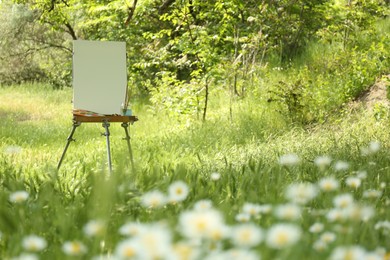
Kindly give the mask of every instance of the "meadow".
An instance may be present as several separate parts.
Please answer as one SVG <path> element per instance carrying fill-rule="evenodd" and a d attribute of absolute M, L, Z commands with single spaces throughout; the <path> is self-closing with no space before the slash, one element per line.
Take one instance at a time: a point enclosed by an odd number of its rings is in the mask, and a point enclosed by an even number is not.
<path fill-rule="evenodd" d="M 111 175 L 107 170 L 105 138 L 101 134 L 104 130 L 100 124 L 83 124 L 77 130 L 60 170 L 56 167 L 71 128 L 72 89 L 53 90 L 50 86 L 39 84 L 26 84 L 22 86 L 0 87 L 0 259 L 390 259 L 390 231 L 389 150 L 390 144 L 388 113 L 378 118 L 373 110 L 368 109 L 361 104 L 353 109 L 346 108 L 324 124 L 303 127 L 289 124 L 269 105 L 260 104 L 248 98 L 234 101 L 231 112 L 223 105 L 228 96 L 216 91 L 212 95 L 209 118 L 205 123 L 189 118 L 185 122 L 170 118 L 162 113 L 156 113 L 144 102 L 132 99 L 132 109 L 140 120 L 130 127 L 134 157 L 134 169 L 130 164 L 123 130 L 119 125 L 111 124 L 111 144 L 114 169 Z"/>

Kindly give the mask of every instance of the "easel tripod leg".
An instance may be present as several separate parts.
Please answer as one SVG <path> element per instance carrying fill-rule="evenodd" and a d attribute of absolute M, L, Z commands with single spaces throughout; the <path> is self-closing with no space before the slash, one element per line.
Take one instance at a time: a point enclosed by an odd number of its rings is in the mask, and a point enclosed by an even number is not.
<path fill-rule="evenodd" d="M 75 139 L 73 139 L 73 136 L 77 127 L 82 123 L 74 121 L 76 122 L 73 123 L 73 127 L 70 134 L 67 139 L 67 143 L 65 147 L 59 162 L 57 166 L 57 170 L 59 170 L 66 153 L 71 141 L 75 141 Z"/>
<path fill-rule="evenodd" d="M 106 121 L 103 122 L 103 127 L 105 128 L 105 132 L 106 133 L 102 134 L 106 136 L 107 150 L 108 163 L 110 174 L 112 171 L 111 154 L 110 149 L 110 141 L 109 137 L 110 135 L 109 128 L 110 124 Z"/>
<path fill-rule="evenodd" d="M 134 169 L 134 165 L 133 156 L 130 140 L 130 134 L 129 136 L 128 125 L 129 127 L 128 123 L 123 122 L 121 126 L 124 128 L 126 136 L 124 139 L 127 141 L 127 144 L 129 152 L 131 164 L 133 169 Z"/>

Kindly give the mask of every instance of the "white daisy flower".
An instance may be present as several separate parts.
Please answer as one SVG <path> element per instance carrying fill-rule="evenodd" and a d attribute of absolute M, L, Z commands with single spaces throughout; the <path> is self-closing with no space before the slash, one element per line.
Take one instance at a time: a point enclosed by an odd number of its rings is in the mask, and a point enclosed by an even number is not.
<path fill-rule="evenodd" d="M 199 200 L 201 201 L 197 201 L 194 205 L 194 210 L 200 210 L 198 211 L 208 210 L 212 208 L 213 206 L 212 201 L 210 200 Z"/>
<path fill-rule="evenodd" d="M 139 244 L 139 242 L 134 239 L 128 239 L 118 243 L 116 247 L 114 252 L 116 259 L 126 260 L 129 259 L 135 259 L 139 258 L 140 252 L 142 250 Z"/>
<path fill-rule="evenodd" d="M 10 146 L 5 147 L 4 152 L 7 154 L 11 155 L 15 155 L 21 153 L 22 149 L 20 146 L 12 145 Z"/>
<path fill-rule="evenodd" d="M 331 254 L 330 259 L 331 260 L 351 259 L 362 260 L 366 259 L 365 258 L 366 251 L 360 246 L 348 246 L 350 247 L 339 246 L 334 249 Z"/>
<path fill-rule="evenodd" d="M 363 193 L 363 198 L 374 199 L 380 198 L 382 195 L 382 191 L 373 189 L 368 189 L 370 190 L 365 190 Z"/>
<path fill-rule="evenodd" d="M 210 180 L 217 181 L 221 178 L 221 174 L 217 172 L 213 172 L 212 174 L 211 172 L 210 179 L 212 179 Z"/>
<path fill-rule="evenodd" d="M 338 208 L 335 208 L 331 209 L 327 212 L 326 217 L 328 220 L 328 221 L 332 222 L 341 221 L 345 219 L 344 213 L 342 209 Z"/>
<path fill-rule="evenodd" d="M 120 227 L 119 232 L 121 235 L 128 236 L 136 236 L 140 234 L 140 233 L 144 231 L 145 227 L 143 224 L 136 222 L 130 222 L 125 224 Z"/>
<path fill-rule="evenodd" d="M 9 198 L 10 202 L 15 203 L 20 203 L 26 201 L 29 197 L 29 193 L 25 191 L 21 190 L 22 191 L 18 191 L 11 193 Z"/>
<path fill-rule="evenodd" d="M 318 233 L 322 232 L 324 228 L 324 224 L 322 223 L 317 222 L 315 223 L 311 226 L 310 225 L 309 231 L 312 233 Z"/>
<path fill-rule="evenodd" d="M 348 170 L 350 166 L 348 162 L 342 161 L 337 161 L 334 166 L 334 169 L 337 171 L 344 171 Z"/>
<path fill-rule="evenodd" d="M 328 244 L 334 242 L 336 239 L 336 234 L 332 232 L 323 232 L 325 233 L 321 234 L 320 238 L 321 242 L 322 240 L 323 242 Z"/>
<path fill-rule="evenodd" d="M 324 155 L 326 156 L 319 156 L 314 159 L 314 162 L 317 167 L 321 170 L 323 170 L 327 167 L 330 166 L 330 165 L 332 161 L 331 157 Z"/>
<path fill-rule="evenodd" d="M 295 154 L 288 154 L 280 156 L 279 160 L 279 164 L 283 166 L 292 166 L 296 165 L 300 163 L 300 158 Z"/>
<path fill-rule="evenodd" d="M 361 185 L 361 179 L 357 177 L 351 176 L 346 179 L 346 185 L 352 188 L 356 189 L 360 187 Z"/>
<path fill-rule="evenodd" d="M 318 184 L 321 190 L 327 192 L 334 191 L 338 189 L 340 185 L 338 181 L 335 177 L 331 176 L 330 177 L 326 177 L 319 180 Z"/>
<path fill-rule="evenodd" d="M 143 250 L 139 251 L 140 259 L 164 259 L 172 253 L 172 247 L 171 243 L 172 239 L 171 237 L 171 233 L 164 225 L 158 224 L 151 224 L 146 227 L 136 238 L 139 248 Z"/>
<path fill-rule="evenodd" d="M 232 231 L 231 237 L 233 244 L 239 247 L 248 248 L 256 246 L 263 240 L 263 233 L 262 229 L 257 226 L 253 224 L 247 223 L 249 224 L 243 224 L 235 226 Z"/>
<path fill-rule="evenodd" d="M 266 237 L 266 244 L 270 247 L 272 248 L 279 249 L 285 248 L 293 245 L 299 241 L 301 236 L 301 231 L 299 227 L 298 226 L 291 224 L 287 224 L 282 223 L 272 226 L 268 231 Z"/>
<path fill-rule="evenodd" d="M 241 213 L 240 213 L 235 216 L 235 220 L 238 222 L 249 222 L 251 218 L 251 215 L 248 213 L 243 212 Z"/>
<path fill-rule="evenodd" d="M 22 254 L 14 258 L 11 259 L 13 260 L 39 260 L 39 257 L 37 255 L 29 253 L 22 253 Z"/>
<path fill-rule="evenodd" d="M 339 195 L 338 195 L 333 198 L 333 203 L 335 207 L 340 208 L 346 208 L 350 206 L 354 203 L 354 199 L 352 195 L 348 193 L 343 194 Z"/>
<path fill-rule="evenodd" d="M 287 220 L 296 220 L 300 218 L 301 216 L 301 207 L 295 204 L 282 204 L 284 205 L 280 205 L 276 206 L 275 211 L 275 216 L 280 219 Z"/>
<path fill-rule="evenodd" d="M 242 209 L 243 213 L 246 213 L 253 217 L 257 217 L 260 213 L 260 211 L 261 209 L 259 204 L 249 203 L 247 202 L 246 204 L 245 202 Z"/>
<path fill-rule="evenodd" d="M 321 252 L 325 251 L 328 247 L 328 244 L 320 240 L 318 240 L 313 243 L 313 247 L 316 251 Z"/>
<path fill-rule="evenodd" d="M 144 207 L 149 208 L 159 208 L 165 205 L 167 201 L 167 199 L 165 195 L 161 192 L 158 190 L 154 190 L 146 193 L 141 197 L 141 203 Z"/>
<path fill-rule="evenodd" d="M 301 204 L 305 204 L 312 200 L 317 196 L 318 192 L 318 190 L 315 185 L 314 185 L 310 183 L 293 183 L 288 186 L 285 193 L 285 198 L 289 200 L 294 203 Z"/>
<path fill-rule="evenodd" d="M 105 232 L 105 228 L 106 226 L 104 222 L 100 220 L 91 220 L 84 226 L 83 230 L 86 235 L 90 237 L 98 236 L 103 234 Z"/>
<path fill-rule="evenodd" d="M 184 201 L 187 197 L 189 193 L 189 189 L 187 184 L 182 181 L 175 181 L 170 185 L 168 189 L 168 193 L 169 201 L 172 202 L 179 202 Z"/>
<path fill-rule="evenodd" d="M 214 209 L 210 209 L 201 211 L 195 210 L 182 212 L 179 217 L 179 224 L 181 232 L 184 236 L 191 239 L 212 238 L 215 232 L 219 230 L 225 230 L 225 225 L 224 221 L 223 216 L 220 212 Z"/>
<path fill-rule="evenodd" d="M 62 248 L 63 252 L 68 255 L 71 256 L 79 256 L 84 254 L 87 252 L 87 248 L 82 242 L 76 241 L 67 241 L 63 244 Z"/>
<path fill-rule="evenodd" d="M 26 237 L 25 237 L 22 242 L 22 245 L 25 250 L 30 251 L 36 252 L 41 251 L 47 247 L 47 243 L 45 239 L 41 237 L 35 235 L 31 235 Z"/>

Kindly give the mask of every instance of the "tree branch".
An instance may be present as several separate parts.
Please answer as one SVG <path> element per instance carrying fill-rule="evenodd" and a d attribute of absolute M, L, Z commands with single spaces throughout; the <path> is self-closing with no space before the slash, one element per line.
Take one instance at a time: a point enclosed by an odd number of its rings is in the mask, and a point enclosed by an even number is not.
<path fill-rule="evenodd" d="M 137 2 L 139 0 L 133 0 L 133 4 L 130 8 L 128 5 L 128 16 L 125 22 L 126 27 L 127 26 L 132 18 L 134 14 L 136 8 Z"/>
<path fill-rule="evenodd" d="M 70 34 L 73 40 L 77 40 L 78 38 L 76 35 L 76 34 L 73 28 L 69 23 L 70 22 L 67 22 L 64 24 L 67 29 L 66 31 Z"/>

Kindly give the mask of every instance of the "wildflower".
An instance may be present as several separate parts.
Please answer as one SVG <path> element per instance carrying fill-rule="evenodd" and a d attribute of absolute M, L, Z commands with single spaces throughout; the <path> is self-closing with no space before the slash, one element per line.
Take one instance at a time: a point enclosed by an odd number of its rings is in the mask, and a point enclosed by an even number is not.
<path fill-rule="evenodd" d="M 144 227 L 145 229 L 144 225 L 141 224 L 136 222 L 130 222 L 125 224 L 120 227 L 119 232 L 121 235 L 128 236 L 134 236 L 139 235 L 142 231 L 143 233 Z"/>
<path fill-rule="evenodd" d="M 36 252 L 41 251 L 47 247 L 47 243 L 45 239 L 41 237 L 35 235 L 32 235 L 25 237 L 22 242 L 23 248 L 26 250 Z"/>
<path fill-rule="evenodd" d="M 149 208 L 157 208 L 161 207 L 165 205 L 167 200 L 166 196 L 161 192 L 157 190 L 156 190 L 145 193 L 141 198 L 141 203 L 144 207 Z"/>
<path fill-rule="evenodd" d="M 208 255 L 203 259 L 206 260 L 226 260 L 226 259 L 230 260 L 234 259 L 249 260 L 259 260 L 260 256 L 253 251 L 246 249 L 238 248 L 234 248 L 226 251 L 222 251 L 214 252 Z"/>
<path fill-rule="evenodd" d="M 140 253 L 140 249 L 141 249 L 138 243 L 139 242 L 134 239 L 128 239 L 118 243 L 115 250 L 115 256 L 119 259 L 135 259 Z"/>
<path fill-rule="evenodd" d="M 337 161 L 334 166 L 334 169 L 337 171 L 345 171 L 349 169 L 349 163 L 344 161 Z"/>
<path fill-rule="evenodd" d="M 62 249 L 64 253 L 70 256 L 79 256 L 85 254 L 87 251 L 87 247 L 82 243 L 78 241 L 68 241 L 63 244 Z"/>
<path fill-rule="evenodd" d="M 363 259 L 368 260 L 381 260 L 386 259 L 384 254 L 377 252 L 366 252 L 365 256 L 364 256 L 365 258 Z"/>
<path fill-rule="evenodd" d="M 294 203 L 301 204 L 306 204 L 317 196 L 318 192 L 317 188 L 312 184 L 310 183 L 295 183 L 288 186 L 285 193 L 285 198 L 289 200 Z"/>
<path fill-rule="evenodd" d="M 221 174 L 217 172 L 213 172 L 212 174 L 211 172 L 210 178 L 211 180 L 216 181 L 220 179 L 221 178 Z"/>
<path fill-rule="evenodd" d="M 386 221 L 380 221 L 376 223 L 374 227 L 376 230 L 380 230 L 380 229 L 384 231 L 386 233 L 390 233 L 390 221 L 384 220 Z"/>
<path fill-rule="evenodd" d="M 331 157 L 327 156 L 319 156 L 314 159 L 314 161 L 315 165 L 321 170 L 323 170 L 330 165 L 332 160 Z"/>
<path fill-rule="evenodd" d="M 15 155 L 21 153 L 22 149 L 20 146 L 12 145 L 10 146 L 5 147 L 4 152 L 7 154 L 11 155 Z"/>
<path fill-rule="evenodd" d="M 301 236 L 301 231 L 299 227 L 295 225 L 291 224 L 287 224 L 281 223 L 282 224 L 277 224 L 273 226 L 268 230 L 266 238 L 266 243 L 269 247 L 277 249 L 280 249 L 288 247 L 298 242 Z"/>
<path fill-rule="evenodd" d="M 318 223 L 314 223 L 309 229 L 310 232 L 313 233 L 317 233 L 321 232 L 324 228 L 324 225 L 322 223 L 316 222 Z"/>
<path fill-rule="evenodd" d="M 237 220 L 235 221 L 242 222 L 249 222 L 251 218 L 251 215 L 248 213 L 242 212 L 244 213 L 241 213 L 237 214 L 235 218 Z"/>
<path fill-rule="evenodd" d="M 231 237 L 233 242 L 236 246 L 246 248 L 253 247 L 259 244 L 263 239 L 263 231 L 257 226 L 253 224 L 242 224 L 233 228 L 232 235 Z"/>
<path fill-rule="evenodd" d="M 187 184 L 182 181 L 176 181 L 170 185 L 168 190 L 169 196 L 169 201 L 173 202 L 177 202 L 184 201 L 187 197 L 189 193 L 189 189 L 187 185 Z"/>
<path fill-rule="evenodd" d="M 339 208 L 332 208 L 334 209 L 330 209 L 326 215 L 326 218 L 331 222 L 340 221 L 345 219 L 344 214 L 344 212 Z"/>
<path fill-rule="evenodd" d="M 268 204 L 262 204 L 264 205 L 259 205 L 259 213 L 264 214 L 269 214 L 272 210 L 272 206 Z"/>
<path fill-rule="evenodd" d="M 348 177 L 346 180 L 346 185 L 352 188 L 356 189 L 360 187 L 361 183 L 361 179 L 357 177 Z"/>
<path fill-rule="evenodd" d="M 248 203 L 244 203 L 242 211 L 244 212 L 242 213 L 246 213 L 253 217 L 257 217 L 260 213 L 260 211 L 261 209 L 259 204 Z"/>
<path fill-rule="evenodd" d="M 321 234 L 320 239 L 322 241 L 325 243 L 329 244 L 330 243 L 335 241 L 336 239 L 336 235 L 334 233 L 330 232 L 323 232 L 325 233 Z"/>
<path fill-rule="evenodd" d="M 375 215 L 373 207 L 369 206 L 356 205 L 352 205 L 344 209 L 344 212 L 345 218 L 357 221 L 367 221 Z"/>
<path fill-rule="evenodd" d="M 367 190 L 363 192 L 363 198 L 374 199 L 380 198 L 382 195 L 382 191 L 378 190 L 377 190 L 369 189 L 371 190 Z"/>
<path fill-rule="evenodd" d="M 91 220 L 84 226 L 83 230 L 86 235 L 90 237 L 98 236 L 103 234 L 105 230 L 105 224 L 103 221 L 97 220 Z"/>
<path fill-rule="evenodd" d="M 371 141 L 368 146 L 368 147 L 361 148 L 361 152 L 362 156 L 367 156 L 376 153 L 380 150 L 381 146 L 380 142 L 375 141 Z"/>
<path fill-rule="evenodd" d="M 192 260 L 199 259 L 200 253 L 200 252 L 198 249 L 191 245 L 187 243 L 183 242 L 178 242 L 172 246 L 172 252 L 174 256 L 173 259 L 185 259 Z"/>
<path fill-rule="evenodd" d="M 279 218 L 279 219 L 290 220 L 297 220 L 301 215 L 301 207 L 295 204 L 282 204 L 284 205 L 280 205 L 275 208 L 275 216 Z"/>
<path fill-rule="evenodd" d="M 333 177 L 324 177 L 326 178 L 322 178 L 318 183 L 319 186 L 321 190 L 327 192 L 334 191 L 338 189 L 340 185 L 338 181 Z"/>
<path fill-rule="evenodd" d="M 334 197 L 333 202 L 334 206 L 338 208 L 346 208 L 350 206 L 354 203 L 354 199 L 352 195 L 348 193 L 344 193 L 346 194 L 337 195 L 339 196 Z"/>
<path fill-rule="evenodd" d="M 279 160 L 279 164 L 283 166 L 292 166 L 296 165 L 300 162 L 300 158 L 295 154 L 288 154 L 280 156 Z"/>
<path fill-rule="evenodd" d="M 37 255 L 28 253 L 22 253 L 22 254 L 15 258 L 12 259 L 14 260 L 37 260 L 40 258 Z"/>
<path fill-rule="evenodd" d="M 313 243 L 313 247 L 316 251 L 321 252 L 325 251 L 328 247 L 328 244 L 320 240 L 318 240 Z"/>
<path fill-rule="evenodd" d="M 209 200 L 201 200 L 197 202 L 196 202 L 194 206 L 194 209 L 197 210 L 201 211 L 206 210 L 208 210 L 212 208 L 212 202 Z"/>
<path fill-rule="evenodd" d="M 164 255 L 165 256 L 171 254 L 171 234 L 169 230 L 163 225 L 159 224 L 152 224 L 148 226 L 135 238 L 137 242 L 140 249 L 140 259 L 165 259 Z"/>
<path fill-rule="evenodd" d="M 366 179 L 367 177 L 367 171 L 360 170 L 362 171 L 357 171 L 356 174 L 357 177 L 361 179 Z"/>
<path fill-rule="evenodd" d="M 180 229 L 183 235 L 188 238 L 211 238 L 213 234 L 217 230 L 223 231 L 225 226 L 223 218 L 221 213 L 214 209 L 207 209 L 209 210 L 197 211 L 188 211 L 182 212 L 179 217 L 179 221 Z"/>
<path fill-rule="evenodd" d="M 9 201 L 15 203 L 19 203 L 23 202 L 27 200 L 29 196 L 29 193 L 25 191 L 17 191 L 10 194 L 9 200 L 11 200 Z"/>
<path fill-rule="evenodd" d="M 360 246 L 350 246 L 348 247 L 336 247 L 331 254 L 330 259 L 331 260 L 350 259 L 357 259 L 355 260 L 365 259 L 365 250 Z"/>

